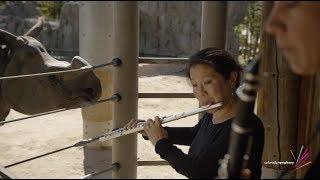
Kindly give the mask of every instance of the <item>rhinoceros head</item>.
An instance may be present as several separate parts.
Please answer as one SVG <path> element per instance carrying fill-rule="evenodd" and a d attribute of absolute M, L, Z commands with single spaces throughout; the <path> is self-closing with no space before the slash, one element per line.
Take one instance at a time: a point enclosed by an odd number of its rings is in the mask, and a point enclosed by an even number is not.
<path fill-rule="evenodd" d="M 9 108 L 25 114 L 34 114 L 64 108 L 73 108 L 97 101 L 101 94 L 101 85 L 99 80 L 95 75 L 93 71 L 87 72 L 75 72 L 62 74 L 28 78 L 16 79 L 0 80 L 0 110 L 0 119 L 6 116 Z M 66 70 L 91 66 L 88 62 L 76 56 L 70 61 L 60 61 L 49 55 L 45 48 L 37 39 L 43 26 L 43 19 L 39 17 L 37 24 L 30 29 L 27 33 L 22 36 L 16 36 L 4 30 L 0 30 L 0 43 L 1 47 L 0 66 L 0 76 L 8 76 L 48 72 Z"/>

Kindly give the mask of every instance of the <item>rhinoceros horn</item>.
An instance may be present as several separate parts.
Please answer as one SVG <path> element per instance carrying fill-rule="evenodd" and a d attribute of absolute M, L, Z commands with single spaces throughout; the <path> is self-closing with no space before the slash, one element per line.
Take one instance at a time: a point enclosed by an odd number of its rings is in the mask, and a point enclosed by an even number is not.
<path fill-rule="evenodd" d="M 39 17 L 37 23 L 31 28 L 30 28 L 28 32 L 23 35 L 26 36 L 30 36 L 34 38 L 37 38 L 40 34 L 41 30 L 42 31 L 44 23 L 44 17 Z"/>

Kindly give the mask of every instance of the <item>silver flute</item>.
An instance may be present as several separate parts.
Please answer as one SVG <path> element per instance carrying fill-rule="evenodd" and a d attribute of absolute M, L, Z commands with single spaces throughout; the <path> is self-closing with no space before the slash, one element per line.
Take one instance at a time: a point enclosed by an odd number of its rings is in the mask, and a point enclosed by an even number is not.
<path fill-rule="evenodd" d="M 75 147 L 81 147 L 94 142 L 99 141 L 101 142 L 106 141 L 123 136 L 133 133 L 138 132 L 144 129 L 145 122 L 141 123 L 139 123 L 135 128 L 127 130 L 123 128 L 118 129 L 101 135 L 96 137 L 81 140 L 72 145 L 68 146 L 43 154 L 36 156 L 20 161 L 11 164 L 4 167 L 5 168 L 7 168 L 31 161 L 39 158 L 53 154 L 59 152 Z M 178 114 L 174 115 L 168 116 L 163 117 L 160 119 L 162 124 L 166 123 L 186 117 L 203 112 L 223 106 L 222 105 L 221 101 L 220 103 L 204 106 Z"/>
<path fill-rule="evenodd" d="M 221 102 L 218 103 L 204 106 L 202 106 L 198 108 L 183 112 L 178 114 L 167 116 L 160 118 L 161 124 L 167 123 L 173 121 L 190 116 L 203 112 L 223 106 Z M 136 127 L 131 129 L 126 130 L 125 128 L 121 128 L 110 132 L 98 138 L 100 142 L 106 141 L 123 136 L 137 132 L 142 131 L 144 128 L 145 122 L 141 122 L 143 123 L 138 123 Z"/>

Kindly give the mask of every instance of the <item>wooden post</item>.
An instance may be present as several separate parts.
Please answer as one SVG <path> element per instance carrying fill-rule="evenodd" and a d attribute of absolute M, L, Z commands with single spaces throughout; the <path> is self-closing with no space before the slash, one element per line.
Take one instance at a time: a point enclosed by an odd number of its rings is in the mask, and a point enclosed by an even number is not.
<path fill-rule="evenodd" d="M 320 136 L 318 135 L 309 146 L 306 146 L 309 140 L 315 131 L 316 129 L 317 121 L 320 121 L 319 117 L 320 117 L 319 105 L 320 93 L 320 78 L 319 74 L 314 76 L 306 77 L 301 77 L 300 96 L 299 116 L 297 136 L 298 144 L 297 142 L 298 147 L 304 146 L 304 148 L 308 148 L 310 151 L 310 157 L 306 162 L 315 158 L 320 151 Z M 306 172 L 311 166 L 311 163 L 303 168 L 300 168 L 297 172 L 296 178 L 302 179 Z"/>
<path fill-rule="evenodd" d="M 113 57 L 113 27 L 113 6 L 112 2 L 90 2 L 81 2 L 79 9 L 79 46 L 80 56 L 87 60 L 92 65 L 99 65 L 111 61 Z M 82 109 L 83 123 L 83 138 L 90 138 L 107 132 L 112 129 L 112 101 L 96 105 Z M 107 166 L 107 162 L 111 163 L 112 151 L 111 142 L 97 142 L 89 145 L 84 148 L 84 164 L 85 174 L 92 173 L 92 171 L 98 171 Z M 105 68 L 100 68 L 95 70 L 95 74 L 100 80 L 102 88 L 102 95 L 100 99 L 105 99 L 109 97 L 113 94 L 112 89 L 112 67 L 107 67 Z M 98 178 L 112 178 L 112 173 L 108 172 L 95 177 Z"/>
<path fill-rule="evenodd" d="M 202 4 L 202 8 L 201 29 L 201 45 L 200 49 L 204 49 L 210 47 L 215 47 L 225 49 L 226 43 L 226 33 L 227 7 L 227 2 L 221 1 L 203 1 Z M 204 113 L 200 113 L 198 116 L 199 121 L 202 117 L 203 117 Z"/>
<path fill-rule="evenodd" d="M 226 30 L 227 8 L 227 2 L 221 1 L 203 1 L 202 4 L 202 13 L 201 34 L 201 49 L 203 49 L 209 47 L 215 47 L 224 49 L 225 47 L 226 35 Z"/>
<path fill-rule="evenodd" d="M 276 42 L 274 38 L 263 31 L 261 38 L 262 59 L 261 68 L 262 72 L 267 72 L 270 76 L 264 78 L 262 85 L 262 87 L 258 93 L 257 100 L 257 114 L 263 121 L 265 129 L 265 139 L 264 152 L 262 162 L 265 167 L 278 170 L 282 167 L 284 168 L 287 166 L 281 165 L 267 165 L 263 162 L 272 161 L 292 161 L 290 150 L 296 149 L 297 122 L 299 101 L 298 102 L 299 88 L 299 77 L 291 72 L 285 60 L 281 55 L 276 46 Z M 263 23 L 266 19 L 271 9 L 271 2 L 264 2 L 263 19 Z"/>
<path fill-rule="evenodd" d="M 122 65 L 118 68 L 114 69 L 113 73 L 114 91 L 115 93 L 119 93 L 122 97 L 121 101 L 114 104 L 113 119 L 113 127 L 116 128 L 122 127 L 133 118 L 137 118 L 138 90 L 138 77 L 137 72 L 138 68 L 139 32 L 139 19 L 137 2 L 133 1 L 128 1 L 124 2 L 118 1 L 114 3 L 114 55 L 122 60 Z M 113 172 L 113 178 L 122 178 L 120 179 L 136 178 L 137 174 L 137 134 L 132 134 L 120 138 L 114 139 L 112 148 L 113 152 L 113 157 L 112 155 L 113 162 L 118 162 L 121 166 L 119 171 Z"/>

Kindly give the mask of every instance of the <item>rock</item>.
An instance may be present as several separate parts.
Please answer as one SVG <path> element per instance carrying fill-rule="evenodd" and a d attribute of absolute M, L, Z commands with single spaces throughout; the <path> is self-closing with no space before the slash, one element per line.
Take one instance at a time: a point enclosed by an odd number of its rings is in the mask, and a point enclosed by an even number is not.
<path fill-rule="evenodd" d="M 62 43 L 63 49 L 67 51 L 79 51 L 79 3 L 77 2 L 66 2 L 63 6 L 61 10 L 60 19 L 60 25 L 59 34 L 62 34 L 63 39 L 61 39 Z"/>
<path fill-rule="evenodd" d="M 248 5 L 251 2 L 245 1 L 230 1 L 232 2 L 228 2 L 228 12 L 227 19 L 228 17 L 227 24 L 227 45 L 226 49 L 232 54 L 235 59 L 237 59 L 239 55 L 239 47 L 240 45 L 239 38 L 234 31 L 234 27 L 241 23 L 245 15 Z"/>
<path fill-rule="evenodd" d="M 21 18 L 25 18 L 36 17 L 41 16 L 41 12 L 36 8 L 36 2 L 34 1 L 7 1 L 7 4 L 1 12 L 0 14 L 3 15 L 11 15 L 16 16 Z"/>
<path fill-rule="evenodd" d="M 201 21 L 201 2 L 171 1 L 170 2 L 164 1 L 159 2 L 155 1 L 146 2 L 140 1 L 138 4 L 140 16 L 140 47 L 139 51 L 141 55 L 183 57 L 189 56 L 200 49 Z M 55 21 L 50 21 L 46 20 L 44 27 L 39 39 L 48 49 L 56 49 L 66 51 L 73 51 L 77 53 L 79 50 L 79 2 L 75 1 L 65 1 L 60 14 L 60 19 Z M 14 34 L 22 35 L 36 22 L 36 18 L 42 14 L 37 10 L 35 2 L 21 2 L 8 2 L 8 4 L 0 13 L 0 28 L 8 31 Z M 233 30 L 234 26 L 240 23 L 244 17 L 247 6 L 249 2 L 228 2 L 229 4 L 227 27 L 227 48 L 237 59 L 239 46 L 239 41 L 237 36 Z"/>
<path fill-rule="evenodd" d="M 140 48 L 140 52 L 144 54 L 149 54 L 165 56 L 183 56 L 190 55 L 199 50 L 200 44 L 200 26 L 195 27 L 200 24 L 193 23 L 201 18 L 201 2 L 177 2 L 173 1 L 169 2 L 162 1 L 164 2 L 139 2 L 140 20 L 140 29 L 143 31 L 140 35 L 140 41 L 142 45 Z"/>

